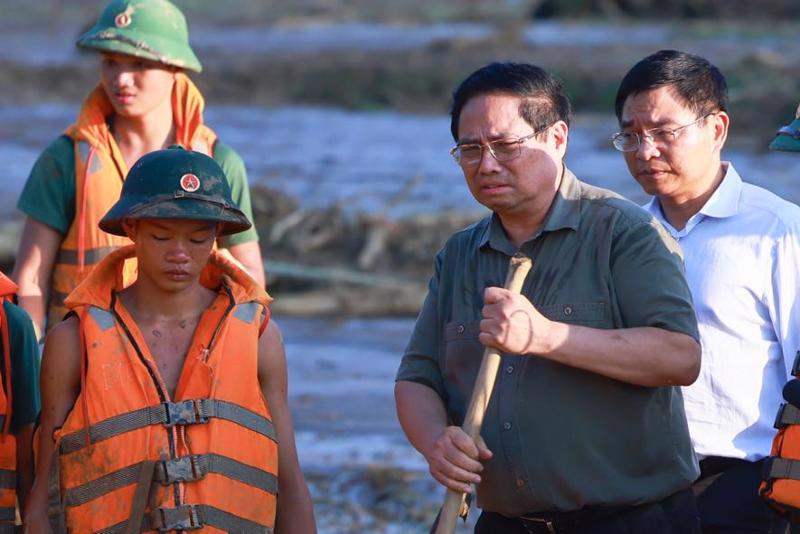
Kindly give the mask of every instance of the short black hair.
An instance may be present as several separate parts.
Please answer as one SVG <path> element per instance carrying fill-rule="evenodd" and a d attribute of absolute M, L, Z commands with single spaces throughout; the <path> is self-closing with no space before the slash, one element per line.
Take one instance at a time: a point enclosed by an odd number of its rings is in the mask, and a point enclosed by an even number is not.
<path fill-rule="evenodd" d="M 716 111 L 727 111 L 728 103 L 727 85 L 724 77 L 718 68 L 702 57 L 675 50 L 661 50 L 641 60 L 629 70 L 620 84 L 615 101 L 615 110 L 618 121 L 621 121 L 623 107 L 628 97 L 659 87 L 670 86 L 678 97 L 693 111 L 699 116 Z"/>
<path fill-rule="evenodd" d="M 451 112 L 451 134 L 457 142 L 460 115 L 463 108 L 470 99 L 476 96 L 491 94 L 506 94 L 521 97 L 519 114 L 535 131 L 539 131 L 562 119 L 568 126 L 571 118 L 571 105 L 562 82 L 552 74 L 537 66 L 523 63 L 495 62 L 481 68 L 469 75 L 453 93 Z"/>

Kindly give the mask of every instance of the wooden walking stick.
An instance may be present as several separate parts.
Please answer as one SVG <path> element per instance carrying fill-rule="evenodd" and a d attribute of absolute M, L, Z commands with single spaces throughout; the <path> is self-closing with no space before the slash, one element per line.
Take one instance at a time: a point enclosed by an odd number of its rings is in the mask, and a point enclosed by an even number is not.
<path fill-rule="evenodd" d="M 484 417 L 492 392 L 501 360 L 500 350 L 488 346 L 484 352 L 462 428 L 473 440 L 477 440 L 480 432 Z M 435 534 L 452 534 L 462 507 L 466 507 L 466 494 L 452 490 L 448 490 L 440 515 Z M 504 287 L 512 293 L 519 294 L 525 279 L 532 266 L 532 260 L 518 252 L 510 259 L 508 272 Z"/>

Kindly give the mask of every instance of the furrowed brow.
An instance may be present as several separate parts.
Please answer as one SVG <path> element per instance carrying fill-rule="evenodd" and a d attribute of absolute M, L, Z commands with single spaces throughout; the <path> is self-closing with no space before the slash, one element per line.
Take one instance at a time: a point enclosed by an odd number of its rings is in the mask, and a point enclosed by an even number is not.
<path fill-rule="evenodd" d="M 520 137 L 518 134 L 506 132 L 501 132 L 499 133 L 486 135 L 487 142 L 501 141 L 500 140 L 516 139 Z M 459 139 L 458 144 L 462 145 L 481 144 L 480 138 L 468 137 L 463 139 Z"/>

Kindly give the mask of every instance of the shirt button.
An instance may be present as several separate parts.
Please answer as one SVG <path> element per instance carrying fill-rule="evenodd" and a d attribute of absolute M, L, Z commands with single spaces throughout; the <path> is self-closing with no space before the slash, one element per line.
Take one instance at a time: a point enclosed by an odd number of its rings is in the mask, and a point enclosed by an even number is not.
<path fill-rule="evenodd" d="M 504 429 L 507 430 L 511 430 L 512 426 L 512 423 L 510 422 L 505 422 L 503 426 Z"/>
<path fill-rule="evenodd" d="M 465 330 L 465 328 L 463 324 L 459 324 L 457 328 L 457 333 L 459 334 L 463 334 Z"/>
<path fill-rule="evenodd" d="M 508 374 L 512 374 L 514 370 L 514 367 L 511 365 L 510 365 L 506 367 L 506 371 Z"/>
<path fill-rule="evenodd" d="M 523 487 L 525 485 L 525 481 L 523 479 L 519 478 L 517 479 L 516 480 L 516 486 L 519 488 Z"/>
<path fill-rule="evenodd" d="M 563 312 L 565 316 L 570 316 L 573 312 L 573 308 L 569 305 L 564 307 Z"/>

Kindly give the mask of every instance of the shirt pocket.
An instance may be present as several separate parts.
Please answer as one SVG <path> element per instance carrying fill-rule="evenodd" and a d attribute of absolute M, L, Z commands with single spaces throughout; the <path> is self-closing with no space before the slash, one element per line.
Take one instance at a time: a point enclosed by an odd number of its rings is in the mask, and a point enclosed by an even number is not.
<path fill-rule="evenodd" d="M 473 321 L 455 321 L 446 324 L 444 328 L 444 351 L 443 374 L 449 400 L 448 405 L 450 414 L 459 425 L 463 420 L 467 403 L 472 393 L 473 386 L 477 376 L 485 347 L 478 341 L 479 329 L 479 320 Z"/>
<path fill-rule="evenodd" d="M 598 326 L 602 323 L 607 321 L 609 316 L 607 303 L 600 301 L 592 302 L 568 302 L 538 307 L 537 308 L 540 313 L 549 319 L 554 321 L 584 325 L 594 325 Z"/>

